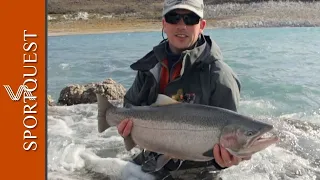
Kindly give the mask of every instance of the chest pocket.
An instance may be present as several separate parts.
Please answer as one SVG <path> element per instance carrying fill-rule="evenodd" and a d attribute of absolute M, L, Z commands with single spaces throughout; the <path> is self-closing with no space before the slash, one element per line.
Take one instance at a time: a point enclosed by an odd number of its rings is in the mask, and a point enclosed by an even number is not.
<path fill-rule="evenodd" d="M 214 84 L 211 83 L 211 77 L 210 73 L 211 69 L 211 65 L 207 64 L 202 64 L 194 70 L 193 70 L 189 77 L 185 77 L 183 81 L 184 85 L 184 94 L 187 95 L 191 93 L 192 95 L 194 92 L 195 96 L 194 103 L 208 105 L 210 104 L 210 99 L 212 91 Z"/>

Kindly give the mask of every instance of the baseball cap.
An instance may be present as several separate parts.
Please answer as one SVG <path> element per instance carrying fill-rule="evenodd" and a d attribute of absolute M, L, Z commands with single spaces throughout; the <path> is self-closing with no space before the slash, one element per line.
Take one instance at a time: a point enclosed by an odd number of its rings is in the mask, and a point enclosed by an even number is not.
<path fill-rule="evenodd" d="M 164 0 L 163 12 L 162 14 L 163 16 L 170 11 L 174 10 L 175 9 L 184 9 L 189 10 L 193 12 L 199 16 L 201 18 L 203 18 L 204 14 L 203 12 L 204 8 L 204 5 L 203 0 Z"/>

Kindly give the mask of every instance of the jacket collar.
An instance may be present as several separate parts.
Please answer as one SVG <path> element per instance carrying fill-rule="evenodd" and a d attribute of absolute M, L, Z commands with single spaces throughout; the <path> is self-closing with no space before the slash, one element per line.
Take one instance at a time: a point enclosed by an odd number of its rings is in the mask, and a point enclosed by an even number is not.
<path fill-rule="evenodd" d="M 196 62 L 197 63 L 210 63 L 213 61 L 222 59 L 222 57 L 220 49 L 216 44 L 215 42 L 211 40 L 209 36 L 203 35 L 201 35 L 199 39 L 198 44 L 195 48 L 188 50 L 183 51 L 181 55 L 182 55 L 183 59 L 187 64 L 192 65 Z M 167 58 L 166 47 L 167 45 L 168 47 L 168 41 L 165 39 L 156 46 L 146 55 L 134 63 L 129 66 L 134 70 L 147 71 L 151 69 L 157 64 L 163 60 Z M 215 58 L 206 58 L 211 55 Z"/>

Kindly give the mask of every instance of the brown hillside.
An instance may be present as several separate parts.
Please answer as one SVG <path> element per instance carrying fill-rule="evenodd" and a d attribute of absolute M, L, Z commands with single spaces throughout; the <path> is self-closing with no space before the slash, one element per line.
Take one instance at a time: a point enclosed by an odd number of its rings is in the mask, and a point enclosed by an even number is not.
<path fill-rule="evenodd" d="M 61 14 L 76 13 L 82 11 L 90 13 L 105 14 L 111 14 L 116 15 L 129 14 L 133 15 L 137 17 L 141 17 L 146 18 L 146 17 L 155 18 L 159 17 L 161 12 L 163 0 L 120 0 L 122 1 L 116 0 L 48 0 L 48 14 Z M 204 0 L 205 5 L 210 5 L 226 3 L 247 3 L 268 1 L 270 0 Z M 300 0 L 300 2 L 314 2 L 320 0 Z M 299 0 L 287 0 L 291 2 L 295 2 Z M 279 0 L 272 0 L 277 1 Z"/>

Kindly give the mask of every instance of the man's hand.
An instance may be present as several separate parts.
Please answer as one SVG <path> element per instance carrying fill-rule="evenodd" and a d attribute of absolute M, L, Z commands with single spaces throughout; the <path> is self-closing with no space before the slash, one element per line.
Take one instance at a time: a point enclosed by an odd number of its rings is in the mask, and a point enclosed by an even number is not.
<path fill-rule="evenodd" d="M 133 122 L 129 119 L 124 119 L 126 120 L 121 121 L 121 123 L 117 126 L 118 132 L 123 138 L 127 137 L 131 132 L 132 126 L 133 126 Z"/>
<path fill-rule="evenodd" d="M 229 167 L 234 166 L 232 165 L 237 165 L 243 160 L 250 160 L 251 158 L 252 157 L 241 158 L 233 156 L 223 147 L 222 147 L 218 144 L 216 144 L 213 149 L 213 152 L 215 160 L 222 168 Z"/>

